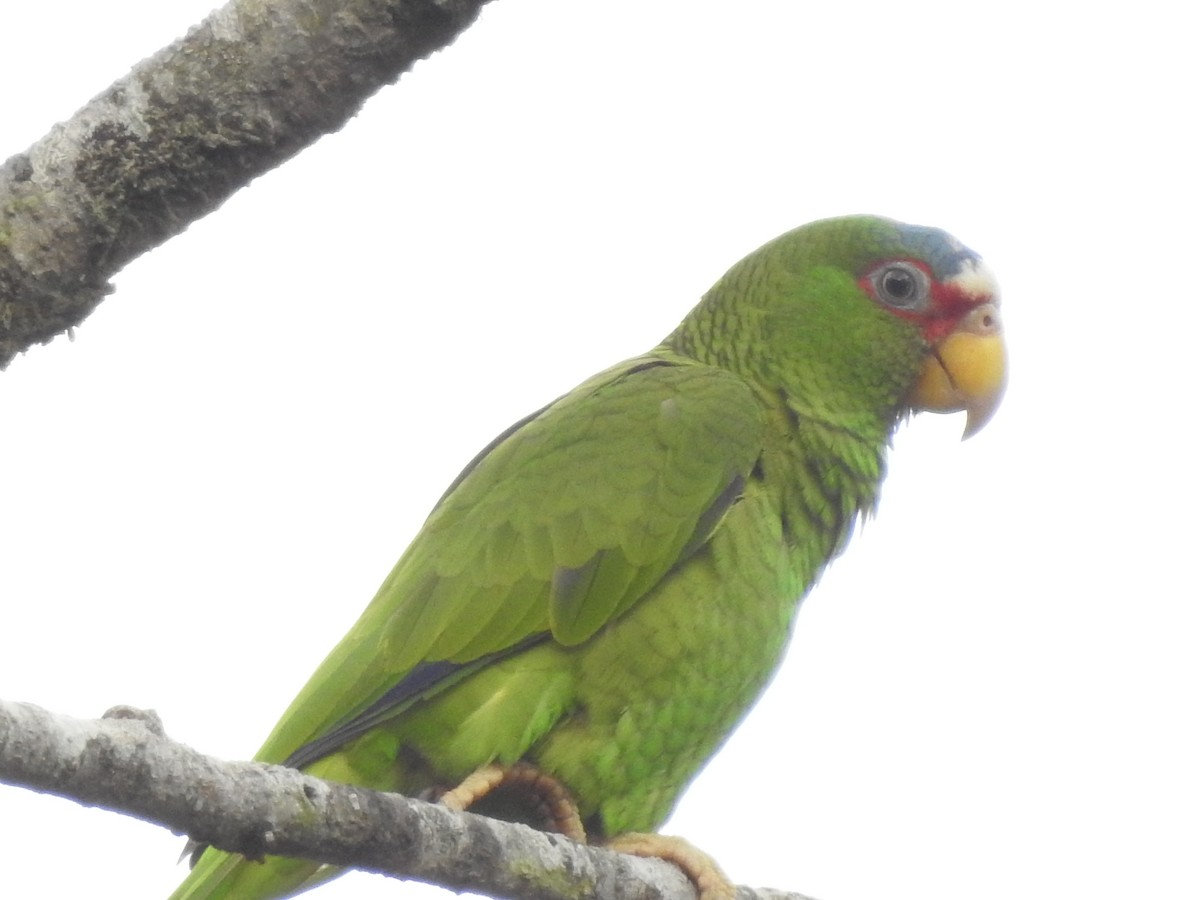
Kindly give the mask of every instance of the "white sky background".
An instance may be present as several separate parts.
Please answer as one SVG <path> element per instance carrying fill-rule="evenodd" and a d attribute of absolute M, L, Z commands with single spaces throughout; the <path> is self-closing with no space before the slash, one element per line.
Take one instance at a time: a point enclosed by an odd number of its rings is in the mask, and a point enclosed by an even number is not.
<path fill-rule="evenodd" d="M 804 891 L 824 900 L 1193 897 L 1200 893 L 1200 767 L 1195 448 L 1197 289 L 1196 52 L 1181 4 L 845 3 L 497 0 L 462 40 L 376 96 L 353 121 L 119 275 L 116 293 L 68 340 L 33 350 L 0 375 L 0 696 L 88 718 L 119 702 L 158 709 L 171 736 L 228 759 L 249 757 L 308 674 L 359 613 L 449 480 L 499 430 L 604 366 L 656 344 L 728 265 L 780 231 L 822 216 L 867 211 L 946 228 L 984 255 L 1002 283 L 1013 374 L 1005 406 L 980 436 L 960 445 L 961 417 L 922 416 L 899 433 L 880 512 L 806 602 L 787 661 L 763 702 L 685 797 L 668 828 L 712 852 L 738 881 Z M 213 0 L 7 3 L 0 40 L 0 158 L 17 152 L 206 13 Z M 182 876 L 179 839 L 146 824 L 14 789 L 0 789 L 4 897 L 162 897 Z M 313 897 L 421 897 L 433 892 L 352 875 Z"/>

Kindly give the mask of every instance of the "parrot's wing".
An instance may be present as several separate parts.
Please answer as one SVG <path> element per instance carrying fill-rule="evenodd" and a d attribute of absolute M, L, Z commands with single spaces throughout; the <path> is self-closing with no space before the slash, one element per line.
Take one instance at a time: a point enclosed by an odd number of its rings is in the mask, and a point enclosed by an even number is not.
<path fill-rule="evenodd" d="M 578 645 L 649 592 L 673 568 L 704 545 L 741 492 L 762 450 L 765 408 L 745 382 L 726 371 L 680 358 L 648 356 L 606 370 L 501 435 L 465 469 L 441 500 L 362 617 L 311 678 L 259 754 L 259 759 L 304 765 L 399 712 L 418 697 L 430 695 L 500 657 L 543 640 Z"/>

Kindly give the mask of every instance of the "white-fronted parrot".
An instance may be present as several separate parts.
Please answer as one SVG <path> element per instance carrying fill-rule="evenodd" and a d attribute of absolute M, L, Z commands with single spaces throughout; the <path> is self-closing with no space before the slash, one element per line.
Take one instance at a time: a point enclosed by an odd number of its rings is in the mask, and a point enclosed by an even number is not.
<path fill-rule="evenodd" d="M 660 345 L 593 377 L 512 426 L 479 453 L 447 490 L 361 617 L 300 692 L 255 758 L 344 783 L 448 800 L 519 818 L 523 793 L 553 789 L 568 834 L 656 855 L 656 841 L 622 835 L 652 832 L 666 819 L 684 788 L 745 715 L 779 663 L 800 601 L 864 515 L 874 510 L 892 432 L 911 410 L 967 411 L 967 435 L 981 428 L 999 404 L 1006 374 L 996 286 L 977 255 L 940 230 L 857 216 L 813 222 L 774 239 L 732 267 Z M 308 861 L 271 857 L 256 863 L 211 848 L 203 851 L 175 899 L 286 897 L 331 873 Z M 721 896 L 721 884 L 690 868 L 709 896 Z"/>

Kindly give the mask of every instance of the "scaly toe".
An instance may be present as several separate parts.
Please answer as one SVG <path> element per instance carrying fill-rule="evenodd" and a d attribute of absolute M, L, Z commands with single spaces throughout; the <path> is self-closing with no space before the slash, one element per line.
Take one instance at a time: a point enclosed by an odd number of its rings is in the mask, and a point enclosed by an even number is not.
<path fill-rule="evenodd" d="M 520 762 L 508 767 L 492 764 L 481 767 L 469 775 L 456 787 L 443 794 L 438 802 L 451 809 L 463 812 L 499 788 L 515 789 L 521 793 L 534 811 L 543 818 L 546 824 L 545 830 L 559 833 L 575 841 L 586 843 L 586 833 L 577 807 L 569 791 L 556 779 L 528 763 Z"/>
<path fill-rule="evenodd" d="M 700 900 L 735 900 L 736 888 L 711 857 L 684 839 L 678 837 L 647 833 L 627 833 L 616 837 L 607 842 L 606 846 L 616 851 L 642 857 L 662 859 L 679 867 L 696 886 Z"/>

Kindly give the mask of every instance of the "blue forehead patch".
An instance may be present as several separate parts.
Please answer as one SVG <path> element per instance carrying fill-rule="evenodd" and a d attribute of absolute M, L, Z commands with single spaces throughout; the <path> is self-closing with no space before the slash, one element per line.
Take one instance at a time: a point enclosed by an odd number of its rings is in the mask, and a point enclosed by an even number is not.
<path fill-rule="evenodd" d="M 979 261 L 980 257 L 946 232 L 935 228 L 897 223 L 897 230 L 902 246 L 911 251 L 912 256 L 927 260 L 936 279 L 942 281 L 955 275 L 962 271 L 966 263 Z"/>

